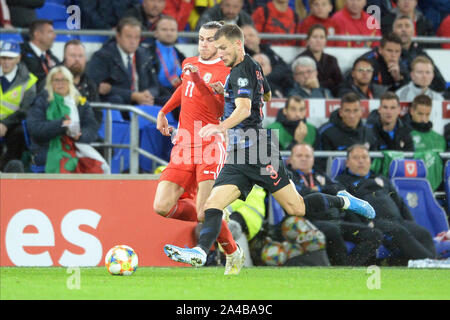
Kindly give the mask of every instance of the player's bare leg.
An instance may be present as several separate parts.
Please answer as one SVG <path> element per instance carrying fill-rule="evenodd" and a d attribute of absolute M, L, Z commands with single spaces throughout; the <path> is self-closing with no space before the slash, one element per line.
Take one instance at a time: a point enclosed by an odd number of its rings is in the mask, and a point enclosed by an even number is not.
<path fill-rule="evenodd" d="M 305 215 L 305 204 L 303 199 L 297 191 L 294 185 L 292 182 L 281 189 L 273 193 L 272 195 L 283 208 L 288 215 L 303 216 Z"/>
<path fill-rule="evenodd" d="M 158 183 L 153 206 L 155 212 L 164 217 L 171 218 L 188 221 L 197 221 L 197 217 L 193 200 L 189 199 L 180 199 L 184 192 L 184 188 L 173 182 L 163 180 Z"/>
<path fill-rule="evenodd" d="M 206 254 L 220 233 L 222 220 L 223 210 L 240 196 L 240 191 L 235 185 L 223 185 L 213 188 L 210 195 L 206 201 L 205 206 L 205 218 L 199 241 L 198 246 L 192 249 L 185 249 L 169 245 L 165 245 L 165 253 L 171 258 L 176 261 L 188 263 L 194 266 L 202 266 L 206 261 Z M 238 274 L 244 263 L 245 257 L 239 248 L 233 254 L 227 255 L 227 265 L 225 270 L 225 274 Z"/>

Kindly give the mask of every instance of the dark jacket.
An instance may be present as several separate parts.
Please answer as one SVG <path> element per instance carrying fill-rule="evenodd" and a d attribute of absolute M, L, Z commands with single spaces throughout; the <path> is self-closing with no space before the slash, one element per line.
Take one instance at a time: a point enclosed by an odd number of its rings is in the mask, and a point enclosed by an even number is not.
<path fill-rule="evenodd" d="M 266 55 L 269 59 L 271 63 L 272 68 L 272 72 L 268 75 L 266 77 L 270 85 L 272 90 L 272 94 L 274 94 L 276 89 L 280 90 L 285 97 L 289 90 L 294 84 L 292 71 L 287 63 L 272 49 L 270 44 L 264 43 L 266 44 L 260 44 L 260 52 Z M 256 53 L 255 52 L 245 47 L 245 52 L 252 56 Z"/>
<path fill-rule="evenodd" d="M 195 31 L 198 31 L 203 24 L 210 21 L 220 21 L 225 20 L 225 18 L 223 13 L 220 7 L 220 4 L 216 4 L 216 5 L 206 10 L 200 17 L 198 21 L 196 26 Z M 239 26 L 248 25 L 246 24 L 254 25 L 251 15 L 248 14 L 245 10 L 241 10 L 238 15 L 238 19 L 237 24 Z"/>
<path fill-rule="evenodd" d="M 433 62 L 434 68 L 434 77 L 432 82 L 430 85 L 430 89 L 440 92 L 445 91 L 446 87 L 446 81 L 443 76 L 439 69 L 437 68 L 432 59 L 417 43 L 412 43 L 408 50 L 402 49 L 401 59 L 402 63 L 407 66 L 409 71 L 411 71 L 411 64 L 414 59 L 418 56 L 425 56 Z"/>
<path fill-rule="evenodd" d="M 96 83 L 91 79 L 88 77 L 86 73 L 83 73 L 83 74 L 80 79 L 80 82 L 76 85 L 75 86 L 82 96 L 87 98 L 87 101 L 92 102 L 100 102 L 100 97 L 98 91 L 98 87 Z M 100 109 L 93 109 L 94 114 L 99 126 L 101 125 L 103 118 L 103 111 Z"/>
<path fill-rule="evenodd" d="M 378 110 L 373 110 L 370 114 L 367 120 L 367 126 L 372 127 L 375 134 L 378 140 L 379 150 L 386 150 L 409 151 L 414 151 L 414 143 L 411 134 L 411 129 L 408 125 L 403 122 L 401 118 L 398 118 L 396 126 L 395 131 L 394 139 L 392 140 L 387 132 L 383 131 Z"/>
<path fill-rule="evenodd" d="M 21 28 L 28 28 L 31 22 L 37 19 L 35 10 L 42 7 L 46 0 L 7 0 L 6 2 L 10 12 L 11 22 L 14 27 Z"/>
<path fill-rule="evenodd" d="M 363 144 L 368 143 L 370 150 L 378 150 L 378 142 L 372 128 L 365 126 L 361 120 L 356 129 L 349 128 L 342 122 L 337 109 L 330 115 L 330 120 L 319 128 L 318 131 L 319 136 L 316 140 L 316 150 L 332 150 L 343 151 L 354 144 L 359 143 Z"/>
<path fill-rule="evenodd" d="M 378 46 L 362 56 L 370 60 L 372 65 L 374 69 L 372 81 L 377 84 L 387 86 L 389 91 L 395 91 L 410 81 L 409 71 L 406 63 L 400 59 L 400 72 L 403 77 L 401 81 L 397 82 L 393 79 L 390 73 L 389 73 L 387 65 L 384 59 L 378 51 Z"/>
<path fill-rule="evenodd" d="M 435 36 L 435 32 L 434 32 L 432 23 L 418 10 L 415 11 L 416 19 L 416 32 L 417 36 Z M 381 30 L 383 35 L 386 35 L 392 32 L 393 28 L 393 24 L 397 16 L 402 14 L 397 9 L 393 9 L 393 11 L 389 13 L 382 17 L 381 24 Z"/>
<path fill-rule="evenodd" d="M 326 88 L 322 87 L 312 89 L 309 93 L 305 88 L 304 88 L 300 86 L 297 82 L 294 82 L 293 86 L 288 92 L 288 96 L 297 95 L 305 99 L 315 98 L 316 99 L 328 99 L 333 98 L 333 96 L 330 90 Z"/>
<path fill-rule="evenodd" d="M 385 86 L 374 83 L 370 83 L 369 86 L 369 91 L 371 92 L 372 96 L 370 97 L 354 84 L 352 77 L 350 76 L 349 80 L 347 81 L 339 87 L 338 92 L 338 97 L 341 97 L 348 93 L 352 92 L 357 94 L 358 95 L 360 99 L 365 100 L 374 99 L 378 99 L 387 91 L 387 87 Z"/>
<path fill-rule="evenodd" d="M 64 135 L 67 129 L 62 127 L 62 122 L 66 119 L 62 118 L 57 120 L 48 121 L 46 117 L 46 112 L 49 106 L 48 95 L 47 91 L 45 89 L 41 94 L 37 96 L 30 109 L 27 115 L 27 125 L 31 140 L 31 150 L 34 154 L 36 165 L 45 165 L 48 148 L 50 140 L 60 135 Z M 92 109 L 87 102 L 84 105 L 78 104 L 78 109 L 80 121 L 81 135 L 78 142 L 83 143 L 91 143 L 96 141 L 98 126 Z"/>
<path fill-rule="evenodd" d="M 143 27 L 143 31 L 154 31 L 156 27 L 156 25 L 159 19 L 152 23 L 148 20 L 142 4 L 138 2 L 132 6 L 125 12 L 124 17 L 133 17 L 140 21 Z"/>
<path fill-rule="evenodd" d="M 401 221 L 405 220 L 414 221 L 414 220 L 407 206 L 397 192 L 394 186 L 390 183 L 389 179 L 381 175 L 377 175 L 370 171 L 367 176 L 363 177 L 355 175 L 347 168 L 344 173 L 336 177 L 337 182 L 341 183 L 345 188 L 349 192 L 355 196 L 368 202 L 372 205 L 376 212 L 375 220 L 382 219 L 393 221 Z"/>
<path fill-rule="evenodd" d="M 318 187 L 318 191 L 312 189 L 311 182 L 309 175 L 305 175 L 299 170 L 294 170 L 289 163 L 287 167 L 298 192 L 303 197 L 313 193 L 320 192 L 333 195 L 336 195 L 338 191 L 344 189 L 343 187 L 334 181 L 321 171 L 313 169 L 311 175 L 314 185 Z M 306 213 L 306 218 L 311 221 L 318 220 L 341 220 L 345 215 L 345 211 L 341 211 L 336 208 L 331 208 L 325 211 L 320 211 L 311 210 Z"/>
<path fill-rule="evenodd" d="M 321 86 L 328 89 L 335 95 L 337 94 L 337 87 L 342 83 L 343 79 L 341 71 L 338 64 L 337 60 L 334 56 L 324 53 L 322 55 L 320 60 L 317 62 L 312 52 L 308 49 L 307 49 L 297 56 L 294 60 L 301 56 L 308 56 L 312 58 L 316 62 L 318 74 L 318 79 Z"/>
<path fill-rule="evenodd" d="M 139 0 L 112 0 L 108 1 L 98 0 L 79 0 L 81 12 L 81 23 L 82 29 L 110 29 L 116 26 L 118 22 L 124 15 L 127 10 L 134 5 L 139 5 Z"/>
<path fill-rule="evenodd" d="M 45 83 L 45 79 L 47 74 L 44 69 L 42 65 L 40 57 L 38 57 L 31 47 L 28 41 L 21 44 L 21 61 L 25 63 L 29 71 L 35 75 L 39 79 L 36 86 L 38 94 L 44 87 Z M 59 64 L 60 62 L 56 56 L 49 49 L 47 52 L 54 64 L 55 65 Z"/>
<path fill-rule="evenodd" d="M 120 103 L 131 104 L 131 80 L 128 74 L 127 69 L 123 63 L 115 40 L 111 40 L 104 45 L 101 49 L 94 53 L 87 67 L 86 72 L 89 77 L 98 85 L 102 82 L 109 82 L 112 86 L 110 93 L 106 95 L 100 95 L 101 100 L 116 103 Z M 153 62 L 149 54 L 147 49 L 139 47 L 135 54 L 136 56 L 136 68 L 139 79 L 139 86 L 138 91 L 149 90 L 155 98 L 155 104 L 159 104 L 160 88 L 157 80 L 157 76 Z"/>

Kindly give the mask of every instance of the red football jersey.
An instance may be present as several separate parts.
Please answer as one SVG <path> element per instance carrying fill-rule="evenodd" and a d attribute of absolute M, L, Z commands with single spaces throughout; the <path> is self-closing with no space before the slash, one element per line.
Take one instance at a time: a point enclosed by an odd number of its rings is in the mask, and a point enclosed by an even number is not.
<path fill-rule="evenodd" d="M 204 141 L 199 137 L 198 132 L 201 128 L 207 124 L 219 124 L 219 120 L 223 113 L 224 103 L 223 95 L 215 94 L 209 84 L 217 82 L 225 83 L 226 79 L 230 72 L 230 68 L 226 67 L 220 58 L 210 61 L 202 61 L 198 56 L 185 59 L 182 64 L 182 67 L 189 63 L 198 67 L 200 78 L 194 78 L 190 72 L 184 72 L 182 75 L 182 84 L 177 89 L 171 98 L 163 108 L 163 112 L 167 114 L 177 106 L 181 105 L 177 138 L 177 143 L 188 144 L 196 146 L 212 142 Z M 184 137 L 189 133 L 190 137 Z"/>

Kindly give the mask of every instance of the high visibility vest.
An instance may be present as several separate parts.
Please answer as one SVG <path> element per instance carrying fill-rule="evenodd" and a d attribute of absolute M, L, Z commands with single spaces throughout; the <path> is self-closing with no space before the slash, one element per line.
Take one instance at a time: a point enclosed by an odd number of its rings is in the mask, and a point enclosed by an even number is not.
<path fill-rule="evenodd" d="M 29 72 L 29 77 L 27 82 L 8 90 L 5 94 L 0 85 L 0 121 L 6 118 L 18 110 L 20 107 L 21 102 L 24 96 L 26 91 L 30 89 L 37 81 L 37 77 L 30 73 Z"/>
<path fill-rule="evenodd" d="M 247 239 L 250 241 L 261 229 L 265 215 L 266 210 L 265 203 L 266 191 L 262 188 L 258 186 L 254 186 L 252 190 L 247 197 L 246 201 L 238 200 L 234 201 L 228 208 L 231 212 L 239 212 L 244 219 L 246 223 L 249 233 Z"/>

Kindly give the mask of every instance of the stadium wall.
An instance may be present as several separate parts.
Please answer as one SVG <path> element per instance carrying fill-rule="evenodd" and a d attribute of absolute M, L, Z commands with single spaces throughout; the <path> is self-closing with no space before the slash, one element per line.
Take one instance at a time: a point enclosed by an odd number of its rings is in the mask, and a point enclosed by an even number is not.
<path fill-rule="evenodd" d="M 166 257 L 163 251 L 163 245 L 169 243 L 192 247 L 194 243 L 194 231 L 196 223 L 166 219 L 156 214 L 152 209 L 158 175 L 116 175 L 112 176 L 96 175 L 37 175 L 1 174 L 0 179 L 0 219 L 1 239 L 0 266 L 104 266 L 104 257 L 109 249 L 116 245 L 124 244 L 130 246 L 137 252 L 140 266 L 171 266 L 176 264 Z"/>

